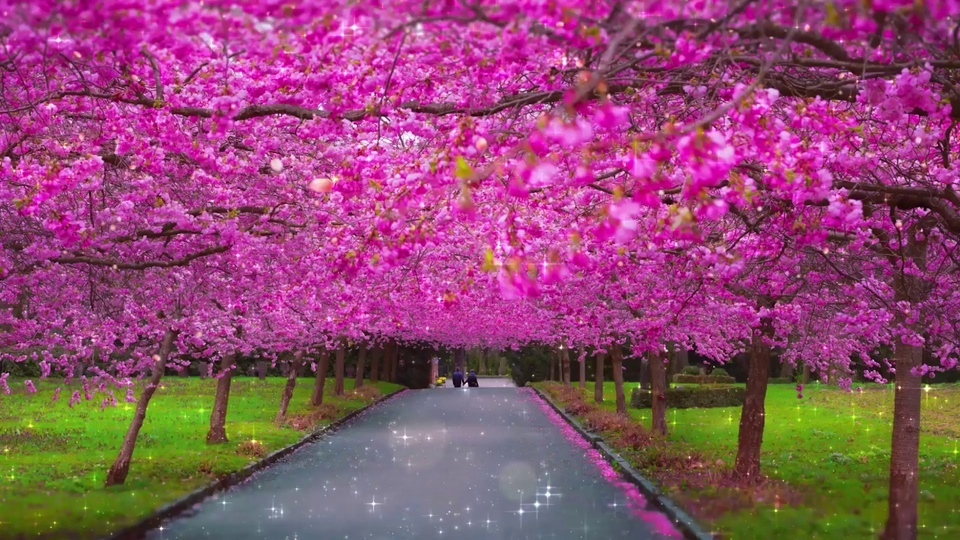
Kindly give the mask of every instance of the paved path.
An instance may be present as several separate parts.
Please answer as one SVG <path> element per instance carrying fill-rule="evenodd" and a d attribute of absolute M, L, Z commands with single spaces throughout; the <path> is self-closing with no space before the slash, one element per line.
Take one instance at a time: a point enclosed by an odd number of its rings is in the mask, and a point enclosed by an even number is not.
<path fill-rule="evenodd" d="M 376 407 L 316 444 L 309 444 L 281 462 L 257 474 L 242 485 L 200 504 L 191 515 L 171 521 L 149 535 L 153 539 L 194 539 L 200 538 L 247 539 L 528 539 L 551 538 L 566 539 L 661 538 L 654 530 L 670 527 L 664 515 L 647 511 L 634 487 L 618 480 L 615 472 L 528 389 L 483 387 L 469 390 L 438 389 L 409 391 Z"/>

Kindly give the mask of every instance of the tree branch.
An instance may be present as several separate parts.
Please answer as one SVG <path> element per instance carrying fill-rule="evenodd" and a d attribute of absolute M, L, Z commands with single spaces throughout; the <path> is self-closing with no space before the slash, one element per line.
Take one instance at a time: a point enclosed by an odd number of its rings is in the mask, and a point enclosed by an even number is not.
<path fill-rule="evenodd" d="M 72 256 L 51 257 L 50 262 L 61 264 L 84 264 L 95 266 L 111 267 L 120 270 L 141 270 L 149 268 L 168 268 L 185 266 L 196 259 L 228 251 L 231 246 L 214 246 L 186 256 L 182 258 L 165 261 L 144 261 L 136 263 L 130 263 L 117 260 L 91 256 L 77 253 Z"/>

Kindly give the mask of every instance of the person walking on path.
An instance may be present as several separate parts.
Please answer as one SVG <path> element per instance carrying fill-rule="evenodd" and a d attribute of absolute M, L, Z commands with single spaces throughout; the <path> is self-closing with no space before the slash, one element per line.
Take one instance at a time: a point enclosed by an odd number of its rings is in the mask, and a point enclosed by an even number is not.
<path fill-rule="evenodd" d="M 477 376 L 475 372 L 472 369 L 469 373 L 466 381 L 469 387 L 479 387 Z"/>
<path fill-rule="evenodd" d="M 455 370 L 452 376 L 453 384 L 455 388 L 460 388 L 463 384 L 464 380 L 464 376 L 459 367 L 455 369 Z"/>

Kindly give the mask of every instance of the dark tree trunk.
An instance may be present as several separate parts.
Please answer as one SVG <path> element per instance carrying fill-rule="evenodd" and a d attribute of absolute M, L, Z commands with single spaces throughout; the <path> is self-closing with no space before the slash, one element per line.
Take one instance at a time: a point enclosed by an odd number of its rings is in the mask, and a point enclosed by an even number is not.
<path fill-rule="evenodd" d="M 756 481 L 760 476 L 760 459 L 765 419 L 765 397 L 768 385 L 770 362 L 770 346 L 763 340 L 773 335 L 772 319 L 766 317 L 761 319 L 760 328 L 754 329 L 748 363 L 748 376 L 744 402 L 739 426 L 738 445 L 733 476 L 749 481 Z"/>
<path fill-rule="evenodd" d="M 585 389 L 586 383 L 586 358 L 585 351 L 581 348 L 578 355 L 579 363 L 579 385 L 581 389 Z"/>
<path fill-rule="evenodd" d="M 355 389 L 363 386 L 363 381 L 366 357 L 367 349 L 366 343 L 361 343 L 359 348 L 354 387 Z"/>
<path fill-rule="evenodd" d="M 651 386 L 651 377 L 650 362 L 648 356 L 641 357 L 640 376 L 640 388 L 643 390 L 650 390 Z"/>
<path fill-rule="evenodd" d="M 325 378 L 329 370 L 329 351 L 323 350 L 318 361 L 315 377 L 313 393 L 311 399 L 311 406 L 318 406 L 322 404 L 324 395 Z"/>
<path fill-rule="evenodd" d="M 801 378 L 801 384 L 805 385 L 809 383 L 810 377 L 810 369 L 809 365 L 805 364 L 803 366 Z"/>
<path fill-rule="evenodd" d="M 382 362 L 381 365 L 381 371 L 379 379 L 385 381 L 389 381 L 389 360 L 393 344 L 391 340 L 384 345 Z"/>
<path fill-rule="evenodd" d="M 550 369 L 549 380 L 552 381 L 556 380 L 555 377 L 555 367 L 557 355 L 558 353 L 555 351 L 552 352 L 554 353 L 550 355 Z"/>
<path fill-rule="evenodd" d="M 128 474 L 137 438 L 146 416 L 147 407 L 161 380 L 177 334 L 175 330 L 167 330 L 163 336 L 158 354 L 158 358 L 153 365 L 150 379 L 136 404 L 135 413 L 123 441 L 118 455 L 106 476 L 105 485 L 109 486 L 123 484 Z"/>
<path fill-rule="evenodd" d="M 341 340 L 336 351 L 335 368 L 335 383 L 334 394 L 337 396 L 345 396 L 344 381 L 345 353 L 345 344 Z"/>
<path fill-rule="evenodd" d="M 921 417 L 921 378 L 911 371 L 923 363 L 923 348 L 906 343 L 901 339 L 894 350 L 895 381 L 896 385 L 892 434 L 888 511 L 888 518 L 882 536 L 883 540 L 911 540 L 916 538 L 918 518 L 919 441 Z M 930 296 L 931 284 L 923 277 L 901 270 L 894 280 L 895 301 L 909 303 L 909 309 L 915 313 L 921 312 L 917 304 Z M 921 270 L 926 270 L 927 236 L 923 222 L 917 222 L 907 231 L 904 255 Z M 904 315 L 897 314 L 897 321 L 915 334 L 922 329 L 922 322 L 905 324 Z"/>
<path fill-rule="evenodd" d="M 466 370 L 466 356 L 465 351 L 461 348 L 459 348 L 454 351 L 455 366 L 465 373 Z"/>
<path fill-rule="evenodd" d="M 560 351 L 559 350 L 562 383 L 565 385 L 570 385 L 571 371 L 569 353 L 569 348 L 562 345 Z"/>
<path fill-rule="evenodd" d="M 796 367 L 788 362 L 781 360 L 781 363 L 779 372 L 778 377 L 782 379 L 787 378 L 793 379 Z"/>
<path fill-rule="evenodd" d="M 392 382 L 397 383 L 399 382 L 399 368 L 400 362 L 399 353 L 400 349 L 398 345 L 394 351 L 392 361 Z"/>
<path fill-rule="evenodd" d="M 388 382 L 391 380 L 390 365 L 393 352 L 395 345 L 392 340 L 386 344 L 383 355 L 381 373 L 381 380 Z"/>
<path fill-rule="evenodd" d="M 599 403 L 603 403 L 604 364 L 605 358 L 605 353 L 601 352 L 596 352 L 595 393 L 595 402 Z"/>
<path fill-rule="evenodd" d="M 397 379 L 398 365 L 398 352 L 399 347 L 397 343 L 393 342 L 387 364 L 388 370 L 388 381 L 395 383 Z"/>
<path fill-rule="evenodd" d="M 652 428 L 654 432 L 663 435 L 667 435 L 666 410 L 666 368 L 664 362 L 666 358 L 665 353 L 661 353 L 654 351 L 649 354 L 649 359 L 652 401 Z"/>
<path fill-rule="evenodd" d="M 383 352 L 382 346 L 378 344 L 374 348 L 372 352 L 372 358 L 370 372 L 370 379 L 371 383 L 376 384 L 379 380 L 379 374 L 381 359 Z"/>
<path fill-rule="evenodd" d="M 621 345 L 615 342 L 612 347 L 611 354 L 613 376 L 615 384 L 616 404 L 616 409 L 618 414 L 623 415 L 627 414 L 626 404 L 623 385 L 623 377 L 622 362 L 623 358 Z"/>
<path fill-rule="evenodd" d="M 689 365 L 689 353 L 685 348 L 681 348 L 678 344 L 672 342 L 668 344 L 668 349 L 670 350 L 669 361 L 669 369 L 667 372 L 667 380 L 669 381 L 673 375 L 680 373 Z"/>
<path fill-rule="evenodd" d="M 221 360 L 220 368 L 223 373 L 218 380 L 213 409 L 211 412 L 210 425 L 206 438 L 207 444 L 215 444 L 228 442 L 225 430 L 225 426 L 232 375 L 235 365 L 236 356 L 233 352 L 224 356 Z"/>
<path fill-rule="evenodd" d="M 894 351 L 896 391 L 895 396 L 889 483 L 888 517 L 882 537 L 885 540 L 911 540 L 917 538 L 918 504 L 918 462 L 921 406 L 921 378 L 912 373 L 912 369 L 922 364 L 922 347 L 906 344 L 901 341 Z"/>
<path fill-rule="evenodd" d="M 266 361 L 258 361 L 256 364 L 256 368 L 258 376 L 261 381 L 265 380 L 268 372 L 270 363 Z"/>
<path fill-rule="evenodd" d="M 280 407 L 277 415 L 275 421 L 280 422 L 285 418 L 290 401 L 294 392 L 296 382 L 296 378 L 299 372 L 302 362 L 303 354 L 301 351 L 297 351 L 294 356 L 294 359 L 289 369 L 287 379 L 281 399 Z"/>

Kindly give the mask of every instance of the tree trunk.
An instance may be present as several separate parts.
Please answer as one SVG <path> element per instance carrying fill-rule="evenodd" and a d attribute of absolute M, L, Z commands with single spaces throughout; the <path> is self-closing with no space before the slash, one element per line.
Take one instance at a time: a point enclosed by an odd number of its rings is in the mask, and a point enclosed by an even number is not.
<path fill-rule="evenodd" d="M 779 371 L 778 378 L 788 378 L 793 379 L 796 366 L 792 365 L 788 362 L 781 360 L 780 370 Z"/>
<path fill-rule="evenodd" d="M 650 362 L 648 356 L 644 355 L 641 359 L 640 374 L 640 388 L 643 390 L 650 390 L 651 386 L 651 377 Z"/>
<path fill-rule="evenodd" d="M 892 433 L 888 511 L 888 516 L 882 538 L 886 540 L 911 540 L 917 538 L 918 509 L 919 445 L 921 415 L 921 378 L 911 371 L 923 364 L 923 348 L 905 342 L 901 338 L 894 351 L 895 383 L 896 384 Z M 909 302 L 909 310 L 914 313 L 922 313 L 918 303 L 928 299 L 932 286 L 928 279 L 902 269 L 892 282 L 895 292 L 894 299 L 898 302 Z M 905 256 L 921 270 L 926 270 L 927 234 L 921 221 L 911 226 L 906 235 Z M 922 328 L 922 322 L 906 323 L 904 314 L 896 313 L 898 325 L 916 334 Z"/>
<path fill-rule="evenodd" d="M 809 365 L 805 364 L 803 366 L 801 380 L 801 384 L 805 385 L 809 383 L 810 377 L 810 369 Z"/>
<path fill-rule="evenodd" d="M 222 374 L 218 380 L 213 410 L 211 411 L 210 426 L 205 440 L 209 444 L 225 443 L 228 442 L 225 430 L 225 426 L 232 375 L 235 365 L 236 354 L 230 353 L 222 357 L 220 366 Z"/>
<path fill-rule="evenodd" d="M 578 355 L 579 365 L 579 385 L 581 389 L 585 389 L 586 381 L 586 358 L 585 351 L 581 348 Z"/>
<path fill-rule="evenodd" d="M 152 397 L 159 385 L 168 359 L 170 355 L 177 332 L 169 329 L 163 335 L 157 359 L 152 367 L 150 379 L 136 405 L 135 413 L 123 441 L 118 455 L 106 476 L 105 486 L 123 484 L 128 474 L 137 437 L 145 419 L 147 407 Z"/>
<path fill-rule="evenodd" d="M 383 352 L 382 345 L 378 344 L 373 348 L 370 371 L 370 380 L 372 384 L 376 384 L 379 380 L 379 374 L 381 359 Z"/>
<path fill-rule="evenodd" d="M 363 386 L 363 380 L 367 349 L 366 342 L 360 344 L 357 363 L 354 389 L 358 388 Z"/>
<path fill-rule="evenodd" d="M 616 401 L 616 409 L 618 414 L 626 416 L 627 412 L 623 385 L 622 354 L 622 349 L 620 344 L 614 342 L 611 352 L 612 368 L 615 385 Z"/>
<path fill-rule="evenodd" d="M 294 356 L 294 359 L 289 369 L 286 384 L 283 391 L 279 410 L 275 420 L 276 422 L 280 422 L 285 418 L 290 401 L 294 392 L 296 382 L 296 378 L 299 372 L 302 361 L 303 355 L 302 351 L 297 351 Z"/>
<path fill-rule="evenodd" d="M 392 340 L 387 342 L 384 346 L 383 351 L 383 356 L 381 366 L 381 373 L 379 379 L 385 381 L 389 381 L 389 359 L 393 345 Z"/>
<path fill-rule="evenodd" d="M 652 410 L 652 428 L 654 432 L 663 435 L 667 435 L 666 410 L 666 367 L 664 362 L 667 358 L 665 353 L 654 351 L 649 352 L 649 359 L 651 386 Z"/>
<path fill-rule="evenodd" d="M 772 336 L 773 330 L 771 318 L 765 317 L 761 319 L 760 328 L 754 329 L 749 357 L 748 376 L 744 404 L 742 408 L 738 439 L 738 446 L 733 476 L 750 481 L 756 481 L 760 475 L 760 458 L 765 418 L 765 397 L 768 385 L 770 362 L 770 348 L 763 338 Z"/>
<path fill-rule="evenodd" d="M 265 380 L 268 372 L 270 363 L 266 361 L 258 361 L 256 364 L 256 368 L 258 377 L 261 381 Z"/>
<path fill-rule="evenodd" d="M 329 351 L 323 350 L 320 355 L 315 376 L 315 380 L 313 392 L 311 399 L 311 405 L 316 407 L 322 404 L 324 395 L 325 379 L 329 369 Z"/>
<path fill-rule="evenodd" d="M 389 371 L 389 381 L 395 383 L 396 383 L 398 375 L 399 353 L 399 346 L 396 342 L 391 349 L 391 353 L 389 359 L 388 367 Z"/>
<path fill-rule="evenodd" d="M 594 399 L 596 403 L 603 403 L 604 367 L 605 353 L 601 352 L 596 352 L 595 395 Z"/>
<path fill-rule="evenodd" d="M 487 350 L 481 347 L 479 357 L 478 374 L 483 375 L 487 375 Z"/>
<path fill-rule="evenodd" d="M 391 360 L 395 350 L 396 344 L 391 340 L 387 345 L 384 351 L 384 355 L 382 361 L 382 375 L 381 380 L 388 382 L 391 382 L 392 375 L 391 374 Z"/>
<path fill-rule="evenodd" d="M 571 371 L 569 352 L 569 348 L 565 346 L 561 345 L 561 348 L 559 352 L 560 358 L 560 362 L 562 383 L 565 385 L 570 385 Z"/>
<path fill-rule="evenodd" d="M 885 540 L 911 540 L 917 538 L 918 506 L 918 461 L 921 405 L 921 378 L 912 373 L 912 369 L 922 364 L 922 347 L 906 344 L 901 341 L 894 351 L 896 391 L 895 396 L 889 483 L 888 517 L 882 537 Z"/>
<path fill-rule="evenodd" d="M 554 353 L 550 355 L 550 369 L 549 380 L 554 382 L 555 378 L 555 367 L 557 354 L 556 350 L 552 352 Z"/>
<path fill-rule="evenodd" d="M 345 351 L 345 343 L 341 340 L 336 351 L 335 368 L 335 383 L 334 394 L 337 396 L 345 396 L 344 383 Z"/>
<path fill-rule="evenodd" d="M 667 345 L 671 351 L 670 356 L 669 370 L 667 373 L 667 380 L 669 381 L 673 375 L 682 373 L 683 369 L 689 366 L 689 353 L 686 349 L 679 346 L 674 342 L 672 342 Z"/>

